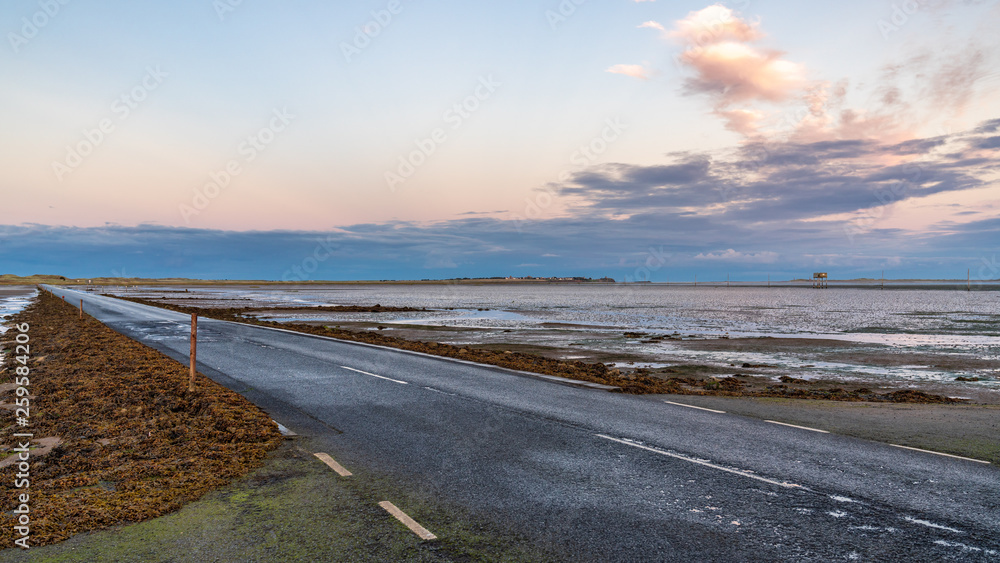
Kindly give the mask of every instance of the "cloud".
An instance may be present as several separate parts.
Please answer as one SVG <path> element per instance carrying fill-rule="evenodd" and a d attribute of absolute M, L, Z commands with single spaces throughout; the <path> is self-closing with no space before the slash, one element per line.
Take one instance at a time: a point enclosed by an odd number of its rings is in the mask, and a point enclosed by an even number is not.
<path fill-rule="evenodd" d="M 766 113 L 753 109 L 717 109 L 716 113 L 726 121 L 728 129 L 746 136 L 750 136 L 757 132 L 762 121 L 766 118 Z"/>
<path fill-rule="evenodd" d="M 591 203 L 598 204 L 604 202 L 620 202 L 634 198 L 643 199 L 659 195 L 673 194 L 679 197 L 708 180 L 710 164 L 709 158 L 703 155 L 675 155 L 675 162 L 671 164 L 646 166 L 619 164 L 609 164 L 596 166 L 580 172 L 571 177 L 571 181 L 560 187 L 560 194 L 582 196 Z M 633 208 L 622 210 L 632 212 Z M 610 207 L 618 206 L 613 203 Z"/>
<path fill-rule="evenodd" d="M 664 26 L 658 22 L 650 20 L 643 23 L 636 27 L 640 28 L 649 28 L 656 29 L 662 32 L 667 32 Z"/>
<path fill-rule="evenodd" d="M 1000 118 L 989 120 L 981 124 L 975 129 L 975 133 L 983 134 L 996 132 L 1000 130 Z"/>
<path fill-rule="evenodd" d="M 974 146 L 979 149 L 996 149 L 1000 148 L 1000 136 L 994 136 L 990 137 L 977 139 L 974 143 Z"/>
<path fill-rule="evenodd" d="M 605 70 L 611 73 L 620 74 L 643 80 L 648 80 L 648 71 L 642 65 L 628 64 L 617 64 Z"/>
<path fill-rule="evenodd" d="M 451 269 L 458 268 L 458 266 L 450 255 L 436 252 L 432 252 L 428 254 L 424 263 L 424 268 L 429 269 Z"/>
<path fill-rule="evenodd" d="M 810 123 L 804 121 L 796 133 L 800 139 L 841 138 L 874 138 L 886 141 L 899 141 L 911 138 L 934 122 L 938 124 L 963 115 L 976 98 L 980 82 L 987 76 L 992 64 L 993 50 L 982 46 L 973 39 L 958 42 L 939 38 L 932 46 L 913 47 L 905 58 L 883 65 L 875 82 L 867 88 L 869 101 L 864 108 L 849 108 L 841 107 L 848 84 L 846 80 L 839 82 L 839 97 L 835 103 L 823 100 L 813 112 L 823 118 Z M 860 94 L 863 89 L 860 85 L 853 90 Z"/>
<path fill-rule="evenodd" d="M 687 87 L 692 91 L 718 95 L 720 107 L 728 107 L 738 102 L 753 101 L 781 102 L 800 92 L 806 84 L 804 77 L 804 68 L 800 65 L 781 59 L 781 53 L 776 51 L 765 51 L 746 44 L 728 41 L 686 50 L 680 57 L 683 62 L 697 71 L 697 77 L 687 80 Z"/>
<path fill-rule="evenodd" d="M 1000 139 L 972 131 L 890 144 L 864 139 L 807 142 L 763 140 L 742 145 L 736 152 L 712 154 L 673 154 L 669 164 L 643 166 L 609 163 L 578 172 L 558 187 L 559 193 L 578 200 L 581 210 L 606 217 L 659 214 L 677 225 L 702 220 L 726 226 L 734 234 L 748 227 L 768 224 L 799 228 L 802 221 L 821 223 L 838 214 L 843 223 L 860 214 L 881 218 L 889 213 L 887 206 L 949 192 L 956 193 L 992 185 L 994 176 L 990 154 L 981 152 L 1000 150 Z M 878 221 L 866 221 L 864 232 L 877 228 Z"/>
<path fill-rule="evenodd" d="M 311 279 L 408 279 L 511 275 L 545 258 L 531 275 L 635 276 L 635 268 L 655 256 L 664 263 L 658 274 L 675 279 L 764 271 L 796 278 L 822 267 L 840 277 L 871 274 L 886 266 L 900 277 L 957 277 L 995 254 L 1000 237 L 1000 208 L 969 203 L 972 192 L 988 199 L 995 188 L 995 163 L 1000 156 L 999 121 L 991 119 L 965 131 L 889 144 L 872 139 L 827 140 L 818 142 L 758 140 L 728 151 L 672 153 L 655 165 L 609 163 L 580 170 L 555 188 L 577 204 L 559 218 L 532 220 L 463 215 L 453 220 L 430 223 L 400 221 L 349 225 L 330 232 L 240 232 L 174 228 L 151 225 L 106 227 L 89 229 L 36 225 L 0 226 L 0 273 L 52 272 L 75 277 L 111 276 L 117 271 L 145 277 L 181 276 L 232 279 L 281 279 L 298 266 Z M 942 217 L 928 227 L 915 228 L 890 223 L 897 207 L 926 206 L 927 214 Z"/>
<path fill-rule="evenodd" d="M 801 65 L 784 59 L 782 52 L 759 47 L 753 44 L 765 36 L 757 24 L 741 19 L 729 8 L 719 5 L 714 5 L 690 14 L 685 18 L 676 22 L 669 35 L 684 46 L 678 62 L 695 73 L 684 82 L 687 93 L 709 95 L 714 101 L 714 112 L 723 119 L 728 129 L 746 136 L 757 134 L 765 114 L 754 106 L 759 103 L 776 103 L 805 96 L 811 84 L 806 78 L 805 68 Z"/>
<path fill-rule="evenodd" d="M 751 42 L 763 38 L 764 34 L 759 29 L 759 25 L 738 18 L 730 8 L 717 4 L 695 12 L 690 12 L 687 17 L 676 22 L 674 31 L 670 35 L 681 40 L 691 48 L 695 47 L 732 41 L 739 42 Z"/>
<path fill-rule="evenodd" d="M 722 261 L 732 263 L 761 263 L 772 264 L 778 261 L 779 254 L 771 251 L 747 252 L 740 252 L 733 249 L 728 249 L 723 251 L 717 251 L 697 254 L 694 258 L 695 260 Z"/>
<path fill-rule="evenodd" d="M 928 124 L 962 116 L 987 89 L 983 85 L 995 63 L 996 41 L 991 31 L 996 25 L 998 10 L 984 17 L 977 32 L 965 37 L 953 37 L 950 28 L 942 28 L 934 41 L 923 40 L 921 45 L 906 49 L 907 56 L 884 65 L 874 83 L 851 85 L 847 79 L 831 81 L 815 79 L 805 66 L 787 58 L 783 51 L 760 46 L 766 36 L 759 21 L 750 21 L 723 5 L 713 5 L 679 19 L 665 35 L 682 46 L 676 62 L 691 73 L 683 84 L 686 94 L 704 96 L 712 101 L 713 113 L 720 118 L 726 128 L 751 140 L 779 137 L 804 142 L 838 139 L 875 139 L 888 143 L 905 141 L 928 129 Z M 958 2 L 940 2 L 926 7 L 935 10 L 959 9 Z M 848 93 L 855 101 L 863 95 L 869 99 L 863 106 L 847 107 Z M 647 22 L 639 27 L 664 28 L 655 22 Z"/>

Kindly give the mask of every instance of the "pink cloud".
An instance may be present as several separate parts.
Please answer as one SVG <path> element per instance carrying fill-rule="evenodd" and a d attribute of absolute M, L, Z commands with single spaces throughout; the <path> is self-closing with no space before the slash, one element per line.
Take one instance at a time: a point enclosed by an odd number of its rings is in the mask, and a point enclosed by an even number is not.
<path fill-rule="evenodd" d="M 787 59 L 784 52 L 760 46 L 760 41 L 766 37 L 759 22 L 747 20 L 725 6 L 715 5 L 688 14 L 664 34 L 683 46 L 677 62 L 692 73 L 685 82 L 687 92 L 708 97 L 713 103 L 713 113 L 723 121 L 726 128 L 750 139 L 777 134 L 800 143 L 836 139 L 877 139 L 888 144 L 916 136 L 930 121 L 958 117 L 976 102 L 977 85 L 988 74 L 995 49 L 983 44 L 990 35 L 986 30 L 1000 15 L 1000 9 L 982 23 L 982 32 L 965 41 L 939 41 L 910 54 L 906 59 L 885 66 L 881 76 L 873 85 L 855 87 L 854 91 L 867 91 L 869 102 L 863 107 L 844 107 L 849 85 L 846 80 L 830 82 L 811 79 L 805 66 Z M 658 22 L 647 22 L 639 26 L 664 30 Z M 936 8 L 947 8 L 953 2 L 941 2 Z"/>
<path fill-rule="evenodd" d="M 694 71 L 694 76 L 686 81 L 688 91 L 710 95 L 715 101 L 714 113 L 725 121 L 727 128 L 746 136 L 755 135 L 766 115 L 756 104 L 782 102 L 803 96 L 811 84 L 806 78 L 806 70 L 802 65 L 783 59 L 783 52 L 758 47 L 754 43 L 765 37 L 758 24 L 738 18 L 731 9 L 717 4 L 695 12 L 677 22 L 668 35 L 682 43 L 684 50 L 678 59 L 681 64 Z"/>
<path fill-rule="evenodd" d="M 764 34 L 759 29 L 759 25 L 739 19 L 732 10 L 722 5 L 713 5 L 696 12 L 690 12 L 685 19 L 677 21 L 674 30 L 669 34 L 690 46 L 697 46 L 727 41 L 750 42 L 763 38 Z"/>
<path fill-rule="evenodd" d="M 620 74 L 643 80 L 648 80 L 648 71 L 642 65 L 628 64 L 617 64 L 605 70 L 611 73 Z"/>
<path fill-rule="evenodd" d="M 779 52 L 761 50 L 743 43 L 726 41 L 707 45 L 702 48 L 688 49 L 682 55 L 680 60 L 697 71 L 697 76 L 687 82 L 690 89 L 703 92 L 719 93 L 722 104 L 728 106 L 735 102 L 759 100 L 775 102 L 782 101 L 799 93 L 807 83 L 804 77 L 804 68 L 800 65 L 782 60 Z"/>

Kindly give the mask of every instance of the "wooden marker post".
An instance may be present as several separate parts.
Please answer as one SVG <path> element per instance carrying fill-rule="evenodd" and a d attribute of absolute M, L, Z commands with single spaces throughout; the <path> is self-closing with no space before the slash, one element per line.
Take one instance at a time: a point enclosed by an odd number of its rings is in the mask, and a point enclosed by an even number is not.
<path fill-rule="evenodd" d="M 80 319 L 83 319 L 83 301 L 84 300 L 80 299 L 79 316 Z"/>
<path fill-rule="evenodd" d="M 191 314 L 191 336 L 190 359 L 190 371 L 188 391 L 192 393 L 195 389 L 196 359 L 197 341 L 197 314 Z"/>

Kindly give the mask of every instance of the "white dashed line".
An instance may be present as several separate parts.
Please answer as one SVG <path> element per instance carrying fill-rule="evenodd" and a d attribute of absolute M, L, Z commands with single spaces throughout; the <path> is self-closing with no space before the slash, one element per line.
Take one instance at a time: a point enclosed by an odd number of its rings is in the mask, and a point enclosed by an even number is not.
<path fill-rule="evenodd" d="M 691 408 L 716 413 L 725 414 L 725 411 L 706 408 L 704 407 L 697 406 L 669 401 L 663 401 L 669 404 Z"/>
<path fill-rule="evenodd" d="M 344 477 L 348 477 L 353 474 L 335 461 L 332 457 L 325 453 L 315 453 L 314 455 L 341 476 Z"/>
<path fill-rule="evenodd" d="M 708 467 L 775 485 L 787 488 L 792 488 L 807 489 L 801 485 L 790 483 L 777 481 L 756 475 L 750 472 L 741 470 L 724 467 L 710 462 L 691 458 L 681 455 L 668 452 L 629 441 L 615 438 L 601 434 L 596 434 L 598 437 L 656 453 L 662 455 Z"/>
<path fill-rule="evenodd" d="M 765 422 L 780 425 L 801 429 L 821 433 L 829 433 L 828 431 L 806 427 L 787 423 L 780 422 L 772 420 L 765 420 Z"/>
<path fill-rule="evenodd" d="M 961 534 L 965 532 L 959 530 L 925 520 L 915 518 L 907 516 L 903 519 L 912 523 L 922 525 L 931 528 L 943 530 Z"/>
<path fill-rule="evenodd" d="M 894 444 L 888 444 L 894 447 L 942 456 L 965 460 L 983 464 L 989 464 L 992 462 L 949 454 L 905 446 Z"/>
<path fill-rule="evenodd" d="M 453 393 L 449 393 L 441 390 L 426 386 L 425 386 L 421 388 L 428 390 L 438 393 L 443 394 L 450 396 L 457 396 Z"/>
<path fill-rule="evenodd" d="M 388 512 L 405 525 L 414 533 L 424 540 L 433 540 L 438 538 L 419 524 L 406 514 L 399 509 L 389 501 L 383 501 L 378 504 Z"/>
<path fill-rule="evenodd" d="M 998 554 L 996 550 L 987 549 L 971 546 L 956 542 L 951 542 L 939 539 L 934 541 L 934 544 L 946 547 L 954 547 L 959 548 L 962 552 L 966 552 L 970 551 L 975 552 L 984 552 L 989 555 L 994 556 Z"/>
<path fill-rule="evenodd" d="M 408 384 L 408 382 L 403 381 L 390 378 L 374 374 L 345 366 L 340 366 L 344 369 L 352 371 L 373 377 L 394 382 L 400 384 Z"/>

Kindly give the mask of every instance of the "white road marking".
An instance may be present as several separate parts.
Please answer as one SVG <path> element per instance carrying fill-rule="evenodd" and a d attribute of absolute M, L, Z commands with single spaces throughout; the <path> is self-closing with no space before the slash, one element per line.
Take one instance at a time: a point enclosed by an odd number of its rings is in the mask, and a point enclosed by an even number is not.
<path fill-rule="evenodd" d="M 425 540 L 433 540 L 438 538 L 419 524 L 406 514 L 399 509 L 389 501 L 382 501 L 377 504 L 405 525 L 413 532 L 421 538 Z"/>
<path fill-rule="evenodd" d="M 280 423 L 272 419 L 272 420 L 278 427 L 279 431 L 283 436 L 290 437 L 297 436 L 297 434 L 286 427 Z"/>
<path fill-rule="evenodd" d="M 455 394 L 451 393 L 445 392 L 441 390 L 426 386 L 425 386 L 421 388 L 450 396 L 456 396 Z"/>
<path fill-rule="evenodd" d="M 963 532 L 959 530 L 942 525 L 933 523 L 929 521 L 918 519 L 911 517 L 907 516 L 903 519 L 909 522 L 922 525 L 928 527 L 962 534 Z"/>
<path fill-rule="evenodd" d="M 373 377 L 390 381 L 401 384 L 408 384 L 408 382 L 394 379 L 374 374 L 345 366 L 340 366 L 344 369 L 352 371 Z"/>
<path fill-rule="evenodd" d="M 807 489 L 797 484 L 777 481 L 756 475 L 750 472 L 741 470 L 724 467 L 710 462 L 691 458 L 681 455 L 668 452 L 647 446 L 601 434 L 596 434 L 598 437 L 656 453 L 662 455 L 689 462 L 764 482 L 775 485 L 787 488 L 792 488 Z"/>
<path fill-rule="evenodd" d="M 686 404 L 670 401 L 663 401 L 669 404 L 691 408 L 701 410 L 707 411 L 715 413 L 725 414 L 725 411 L 712 409 L 707 408 L 703 407 Z"/>
<path fill-rule="evenodd" d="M 971 546 L 956 542 L 950 542 L 943 540 L 936 540 L 932 543 L 947 547 L 958 547 L 962 552 L 971 551 L 978 552 L 983 551 L 989 555 L 998 555 L 997 551 L 989 549 L 985 549 L 977 547 Z"/>
<path fill-rule="evenodd" d="M 983 464 L 990 464 L 991 462 L 987 461 L 949 454 L 905 446 L 894 444 L 888 444 L 894 447 L 916 451 L 926 453 L 949 457 L 959 459 L 970 461 Z"/>
<path fill-rule="evenodd" d="M 829 433 L 828 431 L 806 427 L 787 423 L 780 422 L 772 420 L 765 420 L 765 422 L 796 428 L 821 433 Z"/>
<path fill-rule="evenodd" d="M 315 456 L 341 476 L 346 477 L 352 476 L 352 473 L 335 461 L 332 457 L 325 453 L 314 453 Z"/>

